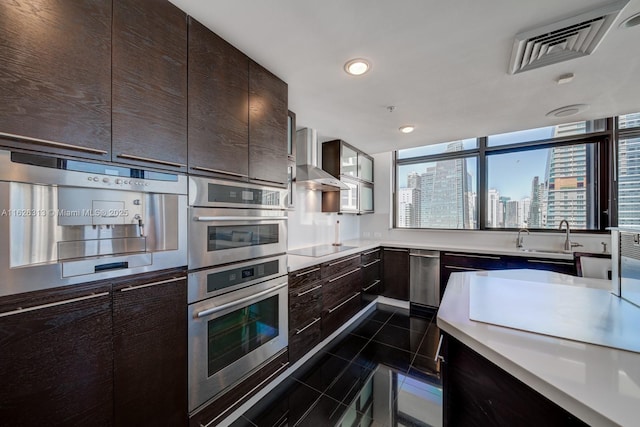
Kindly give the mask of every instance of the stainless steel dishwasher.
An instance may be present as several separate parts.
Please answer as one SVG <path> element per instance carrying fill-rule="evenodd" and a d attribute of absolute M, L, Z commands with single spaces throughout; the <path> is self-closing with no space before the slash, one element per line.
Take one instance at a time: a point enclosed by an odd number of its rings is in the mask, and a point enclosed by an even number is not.
<path fill-rule="evenodd" d="M 438 309 L 440 301 L 440 278 L 439 251 L 411 249 L 409 254 L 410 258 L 410 302 L 412 311 L 415 309 L 425 308 Z"/>

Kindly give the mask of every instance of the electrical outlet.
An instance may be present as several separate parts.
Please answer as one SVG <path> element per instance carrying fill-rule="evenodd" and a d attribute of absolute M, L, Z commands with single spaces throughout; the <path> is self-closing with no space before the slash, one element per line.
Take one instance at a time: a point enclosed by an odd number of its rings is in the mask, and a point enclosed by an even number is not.
<path fill-rule="evenodd" d="M 363 237 L 365 238 L 369 238 L 371 237 L 371 233 L 367 231 L 363 232 Z"/>
<path fill-rule="evenodd" d="M 383 237 L 382 236 L 382 233 L 380 232 L 374 232 L 374 237 L 379 238 Z"/>

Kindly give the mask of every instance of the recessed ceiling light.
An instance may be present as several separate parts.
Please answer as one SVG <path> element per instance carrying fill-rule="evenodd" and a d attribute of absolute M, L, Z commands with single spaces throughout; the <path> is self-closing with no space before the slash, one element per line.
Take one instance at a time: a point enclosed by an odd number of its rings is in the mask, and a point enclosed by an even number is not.
<path fill-rule="evenodd" d="M 590 106 L 586 104 L 573 104 L 575 105 L 570 105 L 558 108 L 548 112 L 546 115 L 548 117 L 565 117 L 570 116 L 586 111 Z"/>
<path fill-rule="evenodd" d="M 361 58 L 356 58 L 358 59 L 353 59 L 347 62 L 344 67 L 345 70 L 348 74 L 356 76 L 362 75 L 369 71 L 371 67 L 370 63 L 366 60 Z"/>
<path fill-rule="evenodd" d="M 405 125 L 399 128 L 399 130 L 403 133 L 407 134 L 413 132 L 415 129 L 416 128 L 412 125 Z"/>
<path fill-rule="evenodd" d="M 621 28 L 629 28 L 634 27 L 638 25 L 640 25 L 640 12 L 639 12 L 622 21 L 620 25 L 618 26 Z"/>

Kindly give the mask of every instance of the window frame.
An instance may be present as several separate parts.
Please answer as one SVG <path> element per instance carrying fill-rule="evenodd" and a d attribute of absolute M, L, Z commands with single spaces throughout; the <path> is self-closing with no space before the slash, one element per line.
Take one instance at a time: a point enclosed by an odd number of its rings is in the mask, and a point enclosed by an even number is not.
<path fill-rule="evenodd" d="M 576 233 L 608 233 L 607 228 L 617 224 L 617 183 L 614 178 L 617 172 L 613 159 L 617 160 L 618 135 L 640 134 L 640 127 L 618 130 L 614 124 L 618 122 L 616 118 L 605 118 L 605 130 L 595 132 L 501 145 L 488 147 L 488 136 L 477 137 L 477 148 L 453 152 L 399 159 L 397 150 L 393 154 L 393 194 L 392 225 L 394 229 L 403 230 L 470 231 L 517 231 L 518 228 L 487 227 L 488 167 L 488 156 L 564 146 L 587 144 L 593 143 L 597 148 L 597 159 L 595 207 L 597 228 L 589 229 L 575 229 Z M 465 158 L 476 155 L 477 161 L 476 179 L 477 185 L 476 208 L 477 227 L 472 229 L 398 227 L 398 166 Z M 535 232 L 557 232 L 557 230 L 546 228 L 529 228 Z"/>

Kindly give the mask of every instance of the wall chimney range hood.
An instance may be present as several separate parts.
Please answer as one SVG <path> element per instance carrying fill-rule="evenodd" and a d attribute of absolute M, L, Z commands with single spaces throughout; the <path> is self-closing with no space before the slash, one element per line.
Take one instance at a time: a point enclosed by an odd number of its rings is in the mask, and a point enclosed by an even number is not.
<path fill-rule="evenodd" d="M 296 184 L 312 190 L 327 191 L 349 190 L 348 186 L 332 175 L 318 167 L 318 142 L 317 131 L 314 129 L 305 128 L 296 132 L 297 163 L 296 174 Z"/>

